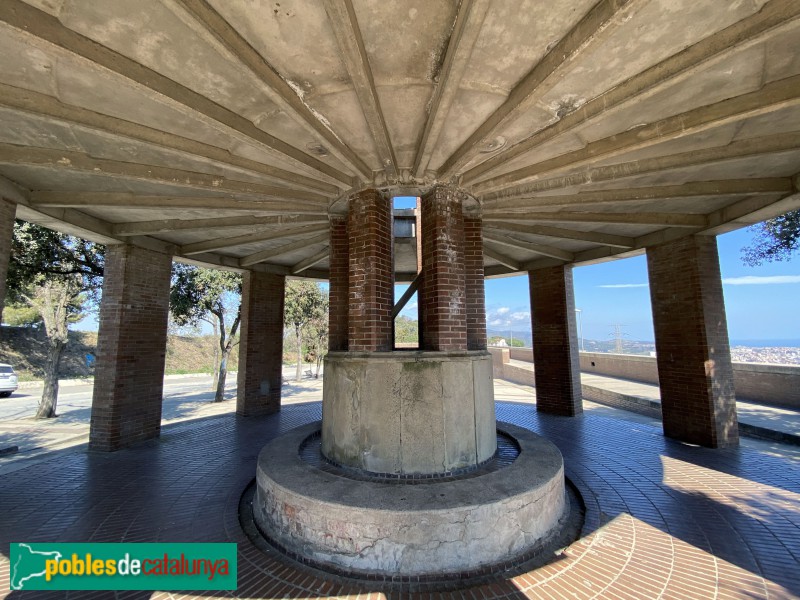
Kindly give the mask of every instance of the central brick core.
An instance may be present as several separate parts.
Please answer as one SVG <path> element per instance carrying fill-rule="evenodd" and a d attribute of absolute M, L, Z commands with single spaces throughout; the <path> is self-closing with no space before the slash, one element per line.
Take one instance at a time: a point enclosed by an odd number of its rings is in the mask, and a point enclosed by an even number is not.
<path fill-rule="evenodd" d="M 418 290 L 420 350 L 429 351 L 485 350 L 487 345 L 485 313 L 482 223 L 479 215 L 464 213 L 464 203 L 470 199 L 457 189 L 439 185 L 418 200 L 416 213 L 417 265 L 420 281 Z M 347 215 L 332 216 L 330 222 L 330 322 L 329 351 L 385 352 L 394 350 L 394 303 L 393 210 L 391 200 L 377 190 L 367 189 L 350 196 Z"/>

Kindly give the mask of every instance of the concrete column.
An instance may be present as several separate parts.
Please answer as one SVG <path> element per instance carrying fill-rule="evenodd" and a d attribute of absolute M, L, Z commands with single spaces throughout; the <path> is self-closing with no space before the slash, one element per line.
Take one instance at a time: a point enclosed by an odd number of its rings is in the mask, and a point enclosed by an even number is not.
<path fill-rule="evenodd" d="M 248 416 L 274 413 L 280 410 L 281 395 L 285 280 L 284 275 L 248 271 L 243 275 L 242 314 L 237 385 L 237 415 Z"/>
<path fill-rule="evenodd" d="M 4 304 L 7 274 L 10 257 L 13 234 L 13 229 L 16 211 L 16 203 L 0 197 L 0 319 L 2 316 L 2 311 Z"/>
<path fill-rule="evenodd" d="M 574 416 L 582 413 L 582 403 L 578 346 L 572 272 L 572 266 L 554 266 L 529 272 L 534 360 L 534 373 L 538 411 L 565 416 Z"/>
<path fill-rule="evenodd" d="M 95 379 L 90 430 L 90 449 L 112 451 L 146 439 L 158 437 L 160 433 L 171 268 L 172 260 L 170 255 L 130 245 L 111 245 L 106 250 L 103 290 L 100 312 Z"/>
<path fill-rule="evenodd" d="M 423 307 L 424 322 L 423 327 L 422 349 L 434 351 L 467 350 L 467 327 L 464 234 L 464 220 L 461 200 L 455 190 L 441 186 L 435 188 L 422 198 L 422 259 L 423 279 L 418 298 Z"/>
<path fill-rule="evenodd" d="M 348 225 L 349 251 L 349 281 L 348 350 L 359 352 L 392 351 L 393 347 L 393 326 L 392 311 L 394 299 L 393 242 L 393 222 L 391 202 L 374 189 L 368 189 L 353 195 L 349 202 Z"/>
<path fill-rule="evenodd" d="M 335 216 L 330 219 L 330 253 L 329 284 L 329 351 L 348 351 L 349 279 L 349 247 L 346 217 Z"/>
<path fill-rule="evenodd" d="M 676 241 L 647 248 L 647 256 L 656 345 L 664 431 L 667 436 L 687 442 L 710 447 L 738 445 L 738 430 L 733 377 L 716 238 L 712 236 L 690 236 Z"/>
<path fill-rule="evenodd" d="M 482 236 L 482 221 L 481 217 L 464 216 L 464 240 L 466 293 L 467 331 L 467 350 L 486 350 L 487 344 L 483 253 Z"/>

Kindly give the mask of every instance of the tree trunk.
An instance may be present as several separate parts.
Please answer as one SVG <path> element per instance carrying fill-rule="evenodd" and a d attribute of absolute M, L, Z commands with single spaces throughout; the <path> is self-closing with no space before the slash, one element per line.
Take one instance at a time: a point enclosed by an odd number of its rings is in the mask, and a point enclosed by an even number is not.
<path fill-rule="evenodd" d="M 231 327 L 230 332 L 226 333 L 224 318 L 224 313 L 216 313 L 219 320 L 219 342 L 220 362 L 215 377 L 215 395 L 214 402 L 223 402 L 224 396 L 227 373 L 227 363 L 233 347 L 234 338 L 240 323 L 240 314 L 237 315 Z"/>
<path fill-rule="evenodd" d="M 301 329 L 299 325 L 295 325 L 295 330 L 297 342 L 297 358 L 296 377 L 296 381 L 301 381 L 302 377 L 302 334 Z"/>
<path fill-rule="evenodd" d="M 221 363 L 217 361 L 220 359 L 219 352 L 219 346 L 215 343 L 214 350 L 213 364 L 215 368 L 211 388 L 213 390 L 217 390 L 219 386 L 220 364 Z M 219 334 L 218 329 L 216 323 L 212 323 L 213 329 L 213 335 L 218 338 Z"/>
<path fill-rule="evenodd" d="M 52 418 L 56 416 L 56 411 L 59 381 L 59 370 L 61 359 L 66 345 L 64 341 L 57 340 L 50 340 L 47 360 L 45 365 L 44 378 L 44 387 L 42 397 L 35 417 L 39 419 Z"/>
<path fill-rule="evenodd" d="M 222 358 L 215 378 L 217 383 L 214 402 L 221 402 L 224 400 L 224 396 L 227 373 L 227 363 L 230 352 L 230 348 L 228 348 L 222 352 Z"/>

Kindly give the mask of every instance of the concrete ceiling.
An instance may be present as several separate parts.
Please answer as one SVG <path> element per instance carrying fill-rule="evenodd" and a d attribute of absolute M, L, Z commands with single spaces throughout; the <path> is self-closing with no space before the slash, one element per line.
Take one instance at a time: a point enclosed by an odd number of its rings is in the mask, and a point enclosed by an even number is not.
<path fill-rule="evenodd" d="M 439 182 L 459 185 L 483 205 L 486 275 L 497 276 L 562 262 L 587 263 L 640 252 L 645 246 L 694 233 L 720 233 L 800 207 L 800 3 L 795 0 L 423 0 L 137 0 L 2 0 L 0 12 L 0 194 L 19 202 L 18 216 L 105 243 L 129 242 L 160 248 L 197 263 L 315 277 L 327 277 L 327 215 L 346 209 L 344 199 L 354 188 L 377 187 L 395 195 L 417 195 Z"/>

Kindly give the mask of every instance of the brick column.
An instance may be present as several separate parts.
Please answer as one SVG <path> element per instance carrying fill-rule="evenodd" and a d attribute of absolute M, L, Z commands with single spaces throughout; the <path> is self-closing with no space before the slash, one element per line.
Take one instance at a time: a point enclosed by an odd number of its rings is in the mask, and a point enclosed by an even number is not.
<path fill-rule="evenodd" d="M 676 241 L 647 248 L 650 290 L 655 333 L 664 433 L 669 437 L 709 447 L 738 445 L 738 429 L 732 368 L 716 239 L 712 236 L 690 236 Z"/>
<path fill-rule="evenodd" d="M 531 299 L 532 329 L 537 410 L 547 413 L 566 416 L 574 416 L 582 413 L 582 402 L 572 270 L 572 266 L 556 266 L 528 272 Z"/>
<path fill-rule="evenodd" d="M 7 274 L 10 257 L 13 234 L 13 229 L 16 211 L 16 203 L 0 197 L 0 318 L 2 315 L 2 311 L 4 304 Z"/>
<path fill-rule="evenodd" d="M 464 220 L 461 201 L 456 191 L 445 187 L 436 187 L 422 198 L 422 266 L 424 275 L 418 298 L 423 307 L 424 322 L 421 349 L 433 351 L 467 350 L 467 330 L 465 260 L 464 245 Z"/>
<path fill-rule="evenodd" d="M 247 416 L 275 413 L 280 410 L 281 397 L 285 277 L 281 275 L 249 271 L 243 275 L 242 314 L 237 383 L 237 414 Z"/>
<path fill-rule="evenodd" d="M 112 451 L 146 439 L 159 437 L 160 431 L 172 256 L 151 250 L 129 245 L 107 246 L 102 297 L 100 310 L 97 355 L 90 430 L 90 449 Z"/>
<path fill-rule="evenodd" d="M 349 254 L 349 281 L 348 350 L 358 352 L 391 351 L 393 347 L 393 328 L 392 311 L 394 298 L 393 239 L 393 220 L 391 203 L 376 190 L 370 189 L 355 194 L 350 198 L 348 220 Z"/>
<path fill-rule="evenodd" d="M 349 279 L 349 245 L 347 227 L 347 217 L 333 216 L 330 221 L 329 313 L 329 351 L 348 351 Z"/>
<path fill-rule="evenodd" d="M 464 245 L 465 261 L 467 328 L 467 350 L 485 350 L 487 346 L 484 277 L 483 248 L 482 243 L 482 221 L 481 217 L 464 216 Z"/>

